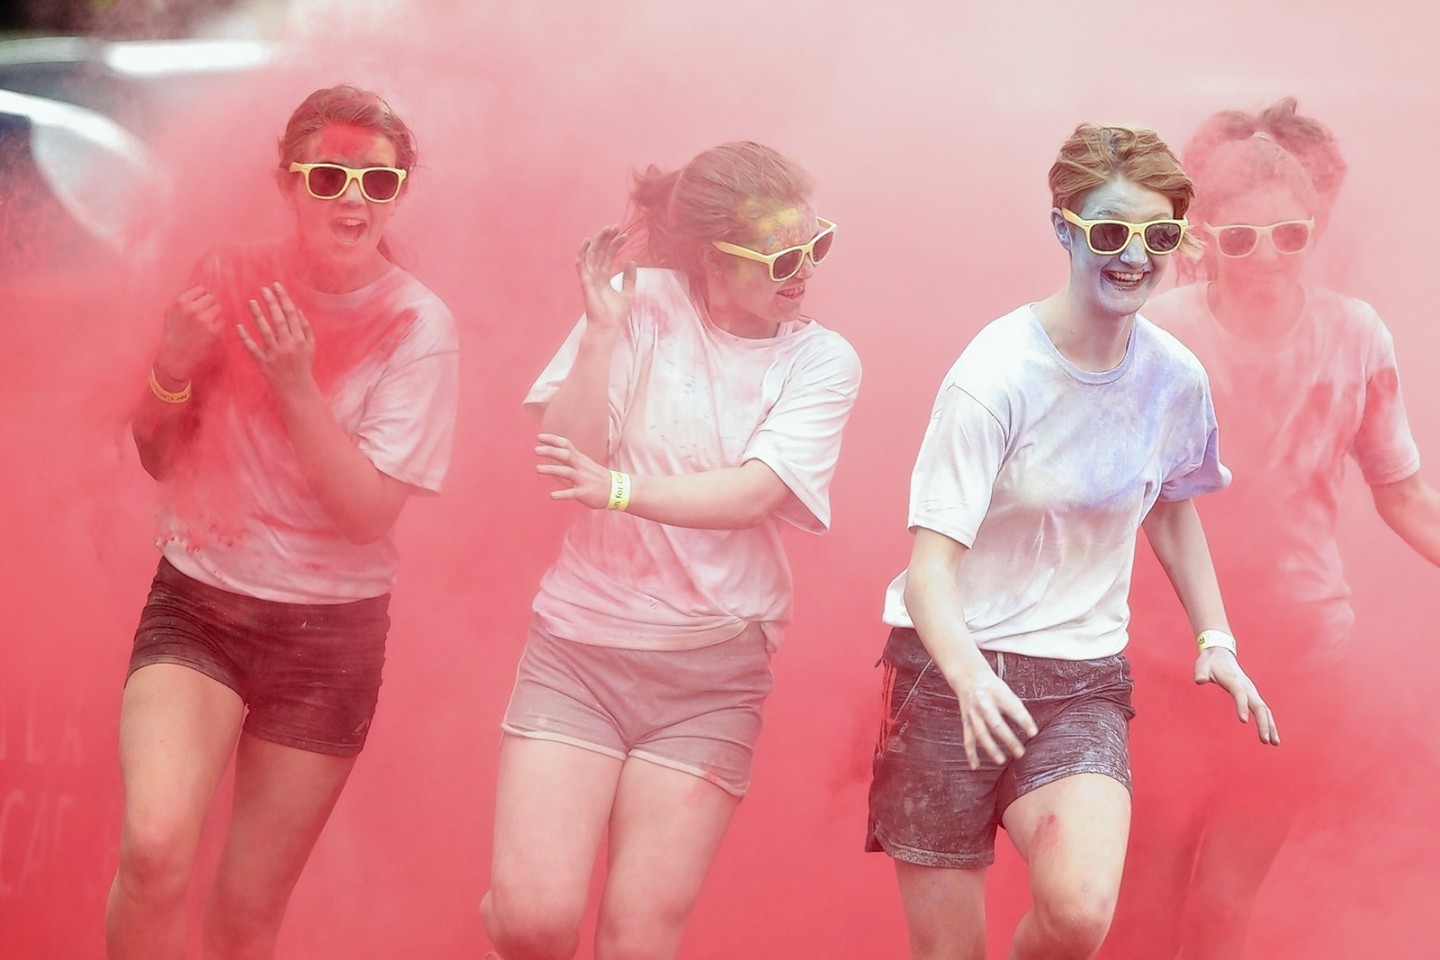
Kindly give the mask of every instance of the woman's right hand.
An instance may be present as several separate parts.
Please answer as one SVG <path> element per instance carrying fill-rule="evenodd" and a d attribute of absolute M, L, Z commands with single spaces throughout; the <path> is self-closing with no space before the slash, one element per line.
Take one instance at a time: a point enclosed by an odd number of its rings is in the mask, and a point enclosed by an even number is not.
<path fill-rule="evenodd" d="M 161 343 L 154 362 L 155 373 L 178 382 L 189 381 L 195 371 L 214 347 L 218 339 L 222 318 L 222 311 L 216 299 L 201 285 L 182 292 L 167 310 L 162 328 Z"/>
<path fill-rule="evenodd" d="M 614 227 L 604 227 L 595 237 L 583 241 L 577 254 L 576 267 L 585 303 L 585 311 L 588 323 L 598 329 L 615 330 L 626 321 L 633 304 L 636 275 L 635 261 L 628 261 L 624 267 L 621 287 L 618 291 L 612 286 L 613 264 L 627 238 Z"/>
<path fill-rule="evenodd" d="M 963 727 L 963 746 L 971 770 L 980 768 L 979 750 L 983 750 L 996 765 L 1024 755 L 1024 745 L 1017 733 L 1016 728 L 1023 732 L 1026 740 L 1039 732 L 1036 724 L 1021 700 L 995 673 L 983 659 L 977 665 L 947 679 L 958 700 Z"/>

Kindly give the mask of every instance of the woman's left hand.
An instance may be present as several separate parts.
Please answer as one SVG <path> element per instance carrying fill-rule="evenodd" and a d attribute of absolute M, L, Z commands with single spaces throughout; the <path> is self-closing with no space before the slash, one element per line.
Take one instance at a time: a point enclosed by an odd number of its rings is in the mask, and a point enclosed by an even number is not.
<path fill-rule="evenodd" d="M 1257 731 L 1261 742 L 1279 746 L 1280 740 L 1272 712 L 1260 696 L 1256 687 L 1244 672 L 1234 654 L 1223 648 L 1212 648 L 1201 651 L 1195 663 L 1194 679 L 1197 684 L 1215 683 L 1231 695 L 1235 702 L 1238 717 L 1242 723 L 1248 723 L 1252 712 L 1256 719 Z"/>
<path fill-rule="evenodd" d="M 271 286 L 262 287 L 260 299 L 264 301 L 264 307 L 255 299 L 248 302 L 258 333 L 258 341 L 239 323 L 236 328 L 239 338 L 255 360 L 260 371 L 277 396 L 284 397 L 314 386 L 312 369 L 315 349 L 314 334 L 302 312 L 295 306 L 282 286 L 277 282 Z"/>
<path fill-rule="evenodd" d="M 583 454 L 569 439 L 558 435 L 542 433 L 538 435 L 539 445 L 534 449 L 537 455 L 549 461 L 536 466 L 537 472 L 555 478 L 560 487 L 549 495 L 556 500 L 575 500 L 592 509 L 602 509 L 608 506 L 611 489 L 611 470 Z"/>

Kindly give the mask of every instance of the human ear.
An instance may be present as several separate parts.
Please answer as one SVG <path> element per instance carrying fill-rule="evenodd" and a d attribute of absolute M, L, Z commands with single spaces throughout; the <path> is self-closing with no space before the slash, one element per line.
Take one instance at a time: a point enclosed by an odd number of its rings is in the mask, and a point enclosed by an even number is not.
<path fill-rule="evenodd" d="M 1052 226 L 1062 247 L 1069 251 L 1071 246 L 1071 233 L 1069 229 L 1069 224 L 1064 218 L 1059 208 L 1052 208 L 1051 213 Z"/>

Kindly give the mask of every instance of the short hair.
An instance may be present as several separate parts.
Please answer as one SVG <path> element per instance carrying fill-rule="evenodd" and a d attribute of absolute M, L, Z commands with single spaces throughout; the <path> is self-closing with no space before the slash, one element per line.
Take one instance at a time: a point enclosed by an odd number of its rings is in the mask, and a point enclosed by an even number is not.
<path fill-rule="evenodd" d="M 1148 129 L 1119 126 L 1105 126 L 1086 123 L 1078 126 L 1061 147 L 1048 175 L 1053 205 L 1058 208 L 1074 210 L 1087 193 L 1119 176 L 1164 195 L 1172 203 L 1173 217 L 1180 218 L 1185 215 L 1195 194 L 1194 186 L 1177 158 L 1155 132 Z"/>

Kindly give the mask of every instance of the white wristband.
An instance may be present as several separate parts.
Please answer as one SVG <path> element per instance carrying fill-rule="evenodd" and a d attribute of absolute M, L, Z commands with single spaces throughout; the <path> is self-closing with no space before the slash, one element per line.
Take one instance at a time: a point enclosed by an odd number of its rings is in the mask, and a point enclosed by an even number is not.
<path fill-rule="evenodd" d="M 1219 648 L 1227 650 L 1238 657 L 1236 642 L 1234 637 L 1225 631 L 1213 629 L 1202 631 L 1197 638 L 1197 645 L 1201 651 L 1213 648 Z"/>

